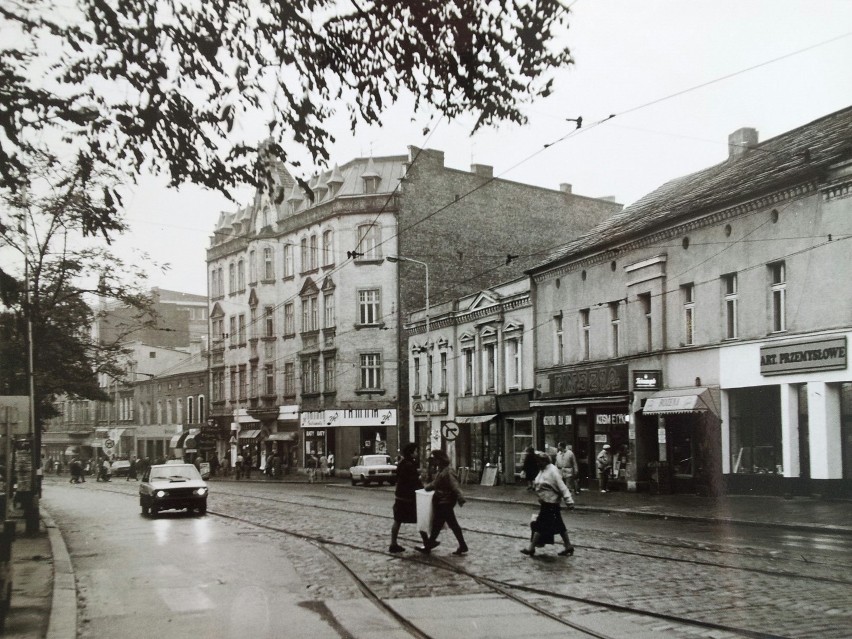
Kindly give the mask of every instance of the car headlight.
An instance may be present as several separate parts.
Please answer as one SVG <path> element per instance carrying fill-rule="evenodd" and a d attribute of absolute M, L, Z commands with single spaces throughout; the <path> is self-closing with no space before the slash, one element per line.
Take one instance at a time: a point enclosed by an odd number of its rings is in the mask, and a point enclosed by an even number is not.
<path fill-rule="evenodd" d="M 206 494 L 207 492 L 207 488 L 201 487 L 203 488 L 197 488 L 195 492 L 200 496 L 202 496 Z"/>
<path fill-rule="evenodd" d="M 158 490 L 155 494 L 156 497 L 161 498 L 165 497 L 167 493 L 163 490 Z"/>

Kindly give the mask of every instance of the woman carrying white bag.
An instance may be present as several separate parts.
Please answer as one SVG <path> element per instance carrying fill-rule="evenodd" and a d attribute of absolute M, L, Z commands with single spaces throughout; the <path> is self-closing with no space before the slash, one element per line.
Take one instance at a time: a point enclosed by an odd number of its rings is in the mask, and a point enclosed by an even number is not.
<path fill-rule="evenodd" d="M 468 548 L 464 539 L 463 533 L 454 513 L 454 505 L 464 506 L 465 500 L 461 492 L 458 481 L 450 467 L 450 462 L 446 453 L 440 450 L 433 450 L 430 455 L 430 463 L 434 464 L 438 470 L 432 482 L 425 486 L 425 491 L 434 491 L 433 504 L 433 518 L 430 535 L 423 545 L 415 549 L 420 552 L 426 554 L 439 545 L 437 538 L 445 523 L 453 531 L 458 543 L 458 548 L 452 554 L 461 555 L 468 553 Z"/>

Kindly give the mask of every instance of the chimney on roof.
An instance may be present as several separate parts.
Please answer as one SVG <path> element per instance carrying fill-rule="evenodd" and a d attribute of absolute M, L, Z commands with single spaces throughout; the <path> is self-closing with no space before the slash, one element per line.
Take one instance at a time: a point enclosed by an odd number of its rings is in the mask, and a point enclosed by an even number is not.
<path fill-rule="evenodd" d="M 560 191 L 567 194 L 572 194 L 572 185 L 568 183 L 560 183 L 559 188 Z"/>
<path fill-rule="evenodd" d="M 758 143 L 758 132 L 756 129 L 747 127 L 739 129 L 728 136 L 729 159 L 734 159 L 744 156 L 748 150 L 754 149 Z"/>
<path fill-rule="evenodd" d="M 471 164 L 471 172 L 478 176 L 489 179 L 493 177 L 493 166 L 481 164 Z"/>

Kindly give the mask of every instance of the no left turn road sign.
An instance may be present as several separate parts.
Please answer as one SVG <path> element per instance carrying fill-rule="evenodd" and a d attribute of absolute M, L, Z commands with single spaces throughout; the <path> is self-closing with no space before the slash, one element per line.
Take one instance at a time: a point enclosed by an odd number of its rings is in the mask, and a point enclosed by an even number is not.
<path fill-rule="evenodd" d="M 443 424 L 441 428 L 442 437 L 448 441 L 453 441 L 457 438 L 459 430 L 459 426 L 454 422 L 448 422 Z"/>
<path fill-rule="evenodd" d="M 104 448 L 108 449 L 112 449 L 115 445 L 115 442 L 111 439 L 106 439 L 104 443 Z"/>

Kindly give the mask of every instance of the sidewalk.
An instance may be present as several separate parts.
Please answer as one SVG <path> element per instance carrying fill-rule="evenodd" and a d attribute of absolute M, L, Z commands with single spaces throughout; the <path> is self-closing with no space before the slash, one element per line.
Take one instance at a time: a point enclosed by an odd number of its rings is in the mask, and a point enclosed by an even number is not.
<path fill-rule="evenodd" d="M 597 512 L 685 521 L 721 522 L 852 535 L 852 502 L 799 498 L 788 499 L 768 496 L 727 496 L 716 500 L 693 495 L 651 495 L 643 493 L 583 491 L 575 500 L 579 512 Z M 62 536 L 47 512 L 42 508 L 42 526 L 37 536 L 24 536 L 24 521 L 16 516 L 18 536 L 13 544 L 14 586 L 11 607 L 2 636 L 11 639 L 74 639 L 76 635 L 76 595 L 73 570 Z M 485 486 L 467 484 L 462 488 L 468 500 L 536 505 L 536 497 L 523 486 L 515 485 Z M 265 483 L 274 484 L 307 483 L 307 476 L 296 473 L 275 481 L 258 472 L 249 479 L 239 480 L 243 484 Z M 393 487 L 370 488 L 352 487 L 348 478 L 337 477 L 316 483 L 355 490 L 380 490 L 392 493 Z M 216 477 L 210 483 L 237 483 L 236 479 Z"/>

